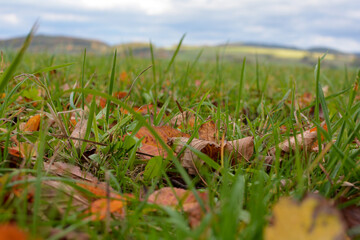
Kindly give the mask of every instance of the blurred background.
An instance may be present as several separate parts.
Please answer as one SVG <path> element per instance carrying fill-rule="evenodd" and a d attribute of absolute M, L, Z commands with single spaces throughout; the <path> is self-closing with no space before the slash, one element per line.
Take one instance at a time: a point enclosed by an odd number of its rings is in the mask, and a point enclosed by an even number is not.
<path fill-rule="evenodd" d="M 37 50 L 45 48 L 60 51 L 77 51 L 86 47 L 91 51 L 105 51 L 116 46 L 131 46 L 137 48 L 147 48 L 150 41 L 158 48 L 169 49 L 178 43 L 182 35 L 186 33 L 183 45 L 189 49 L 200 47 L 229 46 L 228 52 L 256 53 L 262 55 L 270 55 L 280 58 L 306 59 L 312 57 L 311 53 L 321 53 L 328 52 L 330 61 L 336 54 L 352 62 L 360 54 L 360 0 L 307 0 L 299 1 L 277 0 L 170 0 L 106 0 L 102 1 L 92 0 L 20 0 L 10 1 L 0 0 L 0 47 L 18 47 L 20 40 L 12 38 L 22 37 L 27 34 L 35 21 L 39 20 L 39 28 L 37 33 L 41 38 L 34 41 L 32 48 Z M 82 42 L 76 38 L 95 40 L 87 43 Z M 58 38 L 61 36 L 70 37 L 71 39 Z"/>

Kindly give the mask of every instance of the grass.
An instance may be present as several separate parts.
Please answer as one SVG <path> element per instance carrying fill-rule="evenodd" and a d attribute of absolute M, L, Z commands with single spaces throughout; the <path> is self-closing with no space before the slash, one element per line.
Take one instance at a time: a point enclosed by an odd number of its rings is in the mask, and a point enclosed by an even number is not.
<path fill-rule="evenodd" d="M 37 54 L 24 54 L 26 46 L 16 55 L 5 51 L 5 63 L 10 64 L 0 76 L 0 92 L 6 96 L 1 102 L 0 127 L 7 130 L 0 133 L 0 142 L 3 147 L 0 169 L 2 175 L 0 217 L 0 222 L 16 222 L 19 226 L 44 239 L 59 239 L 71 232 L 85 233 L 92 239 L 120 238 L 129 239 L 211 238 L 220 239 L 262 239 L 264 229 L 271 215 L 271 208 L 281 196 L 292 196 L 299 199 L 309 192 L 316 192 L 330 199 L 351 198 L 351 203 L 360 204 L 358 189 L 344 186 L 344 182 L 357 184 L 360 176 L 359 160 L 359 146 L 353 142 L 360 137 L 360 110 L 359 93 L 356 87 L 360 76 L 355 68 L 339 69 L 323 68 L 320 58 L 316 66 L 282 65 L 265 62 L 248 63 L 243 59 L 242 64 L 223 60 L 219 51 L 215 60 L 199 61 L 200 55 L 189 62 L 176 60 L 182 41 L 182 37 L 171 59 L 158 59 L 151 46 L 151 59 L 137 59 L 131 56 L 118 57 L 116 52 L 112 55 L 94 55 L 85 52 L 80 56 Z M 197 151 L 207 167 L 201 174 L 207 184 L 205 188 L 198 176 L 189 176 L 179 160 L 154 130 L 151 121 L 159 125 L 163 124 L 180 111 L 176 100 L 183 109 L 192 109 L 197 113 L 196 128 L 210 115 L 217 124 L 218 130 L 231 140 L 253 135 L 255 143 L 255 152 L 250 161 L 232 165 L 227 157 L 216 162 Z M 68 162 L 78 166 L 111 185 L 117 192 L 133 194 L 137 200 L 130 205 L 124 218 L 108 218 L 104 221 L 87 221 L 71 205 L 72 199 L 61 202 L 50 200 L 46 197 L 47 190 L 40 183 L 50 179 L 71 184 L 75 181 L 65 176 L 55 177 L 44 172 L 42 164 L 53 158 L 57 161 Z M 180 181 L 198 197 L 196 189 L 200 188 L 208 190 L 210 208 L 197 229 L 190 228 L 185 215 L 170 208 L 161 208 L 155 211 L 143 201 L 154 189 L 174 185 L 175 180 Z M 36 114 L 51 116 L 64 125 L 64 135 L 70 134 L 70 111 L 78 111 L 79 107 L 88 110 L 85 140 L 101 143 L 85 156 L 86 147 L 83 142 L 80 154 L 74 147 L 75 139 L 69 148 L 66 140 L 53 136 L 61 130 L 43 118 L 39 132 L 29 134 L 20 130 L 20 125 Z M 318 141 L 326 147 L 329 142 L 335 141 L 328 152 L 322 155 L 297 150 L 284 156 L 276 146 L 276 158 L 271 166 L 266 165 L 262 159 L 272 147 L 287 139 L 295 132 L 302 132 L 309 123 L 320 128 L 320 105 L 329 131 L 319 131 Z M 159 157 L 146 162 L 137 157 L 136 148 L 141 142 L 131 138 L 122 138 L 126 133 L 135 132 L 142 126 L 148 128 L 168 153 L 169 157 L 158 166 Z M 9 201 L 5 199 L 15 182 L 6 182 L 9 177 L 18 173 L 29 174 L 35 177 L 29 184 L 28 189 L 34 188 L 34 200 L 29 202 L 26 193 Z M 14 167 L 8 153 L 13 135 L 21 142 L 29 142 L 37 146 L 37 156 L 35 160 L 28 158 L 23 159 Z M 33 89 L 42 89 L 41 99 L 34 98 L 36 103 L 17 100 L 24 92 Z M 139 114 L 130 107 L 155 104 L 160 111 L 152 116 Z M 300 108 L 297 100 L 304 92 L 311 92 L 314 98 L 310 105 Z M 93 97 L 91 101 L 86 100 L 89 94 L 103 97 L 107 103 L 105 109 L 98 106 Z M 131 90 L 129 98 L 123 101 L 111 96 L 113 92 L 126 91 Z M 131 82 L 150 64 L 153 70 L 141 73 L 137 82 Z M 145 167 L 154 168 L 155 173 L 142 175 Z M 129 78 L 121 81 L 119 77 L 121 72 L 126 72 Z M 316 106 L 314 115 L 309 114 L 310 106 Z M 322 92 L 324 85 L 329 87 L 329 93 Z M 280 132 L 280 126 L 286 126 L 286 132 Z M 127 109 L 129 114 L 122 114 L 120 109 Z M 41 73 L 38 79 L 30 73 Z M 197 131 L 189 131 L 193 138 Z M 64 197 L 62 193 L 57 193 L 59 198 Z M 65 84 L 71 87 L 65 91 Z"/>

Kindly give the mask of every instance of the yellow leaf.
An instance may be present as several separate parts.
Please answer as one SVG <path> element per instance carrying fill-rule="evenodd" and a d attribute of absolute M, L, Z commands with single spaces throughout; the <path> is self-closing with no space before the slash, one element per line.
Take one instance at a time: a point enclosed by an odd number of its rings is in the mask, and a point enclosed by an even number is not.
<path fill-rule="evenodd" d="M 265 229 L 264 239 L 269 240 L 304 240 L 302 239 L 311 240 L 335 240 L 346 239 L 345 228 L 342 219 L 338 210 L 330 205 L 325 199 L 317 195 L 309 195 L 300 203 L 297 202 L 289 198 L 280 198 L 279 202 L 276 204 L 273 210 L 273 224 L 269 226 Z"/>

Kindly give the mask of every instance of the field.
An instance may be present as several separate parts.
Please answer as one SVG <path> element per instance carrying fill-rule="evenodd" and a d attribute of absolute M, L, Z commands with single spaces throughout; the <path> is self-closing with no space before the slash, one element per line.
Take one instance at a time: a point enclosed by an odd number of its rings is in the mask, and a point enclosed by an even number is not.
<path fill-rule="evenodd" d="M 137 58 L 129 54 L 93 54 L 84 52 L 78 55 L 26 53 L 30 37 L 19 52 L 4 51 L 0 68 L 0 158 L 0 236 L 18 236 L 14 239 L 88 239 L 294 239 L 355 239 L 360 236 L 360 119 L 360 94 L 358 88 L 360 72 L 352 67 L 331 68 L 323 66 L 332 55 L 317 58 L 317 65 L 280 64 L 265 60 L 249 61 L 244 58 L 240 61 L 222 58 L 221 48 L 213 59 L 202 59 L 199 54 L 178 59 L 181 41 L 170 58 L 158 57 L 153 50 L 150 58 Z M 292 57 L 304 57 L 295 52 Z M 292 52 L 278 52 L 281 56 Z"/>

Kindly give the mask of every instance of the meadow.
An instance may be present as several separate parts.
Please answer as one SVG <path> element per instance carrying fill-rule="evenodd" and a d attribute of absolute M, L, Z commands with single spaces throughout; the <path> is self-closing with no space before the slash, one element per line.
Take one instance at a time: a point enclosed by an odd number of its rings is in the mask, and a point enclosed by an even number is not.
<path fill-rule="evenodd" d="M 215 59 L 201 59 L 201 51 L 191 58 L 177 59 L 182 40 L 169 58 L 160 58 L 151 46 L 151 58 L 137 58 L 129 54 L 96 54 L 84 52 L 78 55 L 35 53 L 27 53 L 26 48 L 32 38 L 30 34 L 22 49 L 17 52 L 3 50 L 0 72 L 0 157 L 0 236 L 10 236 L 14 239 L 94 239 L 296 239 L 355 239 L 360 236 L 360 149 L 360 94 L 358 89 L 360 71 L 354 67 L 326 68 L 327 55 L 319 57 L 315 65 L 274 63 L 266 60 L 250 61 L 243 57 L 241 62 L 222 58 L 222 51 L 217 52 Z"/>

